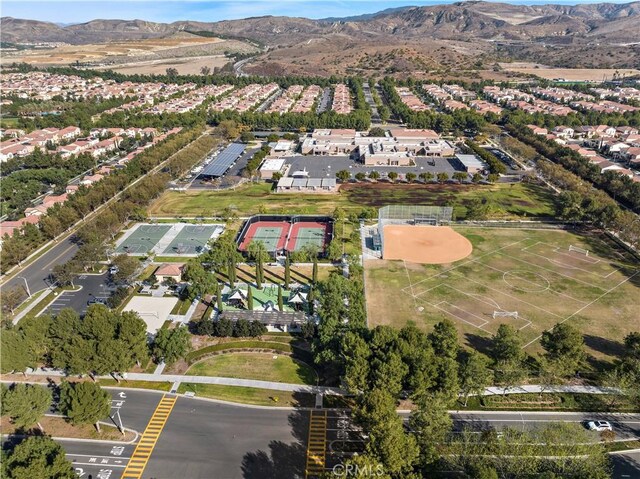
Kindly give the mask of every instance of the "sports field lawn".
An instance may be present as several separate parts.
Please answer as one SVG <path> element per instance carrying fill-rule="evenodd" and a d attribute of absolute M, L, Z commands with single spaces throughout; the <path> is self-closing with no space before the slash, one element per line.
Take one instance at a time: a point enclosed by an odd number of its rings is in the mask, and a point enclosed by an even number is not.
<path fill-rule="evenodd" d="M 601 237 L 579 235 L 561 230 L 540 230 L 485 228 L 455 228 L 472 242 L 475 251 L 468 257 L 449 265 L 422 265 L 396 261 L 370 260 L 366 264 L 367 307 L 370 327 L 385 323 L 399 328 L 411 320 L 428 331 L 438 321 L 448 317 L 457 324 L 463 341 L 482 350 L 486 345 L 486 338 L 494 334 L 501 323 L 507 322 L 519 329 L 529 351 L 538 351 L 540 334 L 560 321 L 571 321 L 583 331 L 588 351 L 598 359 L 618 353 L 623 336 L 638 328 L 640 304 L 637 300 L 640 286 L 640 265 L 611 242 Z M 518 317 L 493 317 L 494 311 L 518 312 Z M 589 254 L 569 250 L 570 245 L 589 250 Z"/>
<path fill-rule="evenodd" d="M 317 377 L 315 371 L 309 366 L 286 355 L 275 355 L 271 353 L 229 353 L 207 358 L 192 365 L 187 371 L 186 375 L 214 376 L 269 381 L 296 384 L 306 384 L 313 385 L 317 384 Z"/>
<path fill-rule="evenodd" d="M 466 213 L 465 203 L 474 198 L 488 198 L 497 208 L 496 217 L 526 216 L 531 217 L 550 216 L 554 214 L 553 198 L 549 191 L 538 186 L 519 183 L 487 185 L 428 184 L 410 184 L 368 183 L 343 185 L 338 194 L 290 194 L 272 193 L 270 183 L 260 183 L 242 186 L 234 190 L 216 191 L 167 191 L 149 207 L 149 216 L 202 217 L 221 216 L 226 208 L 233 208 L 240 217 L 257 213 L 260 206 L 264 207 L 266 213 L 279 214 L 331 214 L 337 206 L 358 213 L 365 207 L 378 207 L 389 204 L 438 205 L 453 205 L 456 218 L 463 218 Z"/>

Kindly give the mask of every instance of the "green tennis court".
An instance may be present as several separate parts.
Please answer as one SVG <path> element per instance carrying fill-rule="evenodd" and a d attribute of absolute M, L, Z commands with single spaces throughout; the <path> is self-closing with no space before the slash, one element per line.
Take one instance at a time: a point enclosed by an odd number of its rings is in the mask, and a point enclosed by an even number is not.
<path fill-rule="evenodd" d="M 276 250 L 278 246 L 279 240 L 283 235 L 283 227 L 258 227 L 255 232 L 250 241 L 261 241 L 265 246 L 268 251 L 272 251 Z"/>
<path fill-rule="evenodd" d="M 295 237 L 293 232 L 289 244 L 293 244 L 293 248 L 287 248 L 291 251 L 297 251 L 302 250 L 305 246 L 310 245 L 317 246 L 320 251 L 324 250 L 325 242 L 326 230 L 324 226 L 320 227 L 300 227 L 295 230 Z"/>
<path fill-rule="evenodd" d="M 171 224 L 139 224 L 115 247 L 115 252 L 119 254 L 128 254 L 141 255 L 145 254 L 154 248 L 163 237 L 171 228 Z"/>

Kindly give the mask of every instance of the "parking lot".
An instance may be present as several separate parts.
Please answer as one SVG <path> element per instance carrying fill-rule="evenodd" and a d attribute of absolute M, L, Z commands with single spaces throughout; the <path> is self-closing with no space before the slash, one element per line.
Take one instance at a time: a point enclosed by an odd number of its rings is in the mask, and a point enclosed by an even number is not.
<path fill-rule="evenodd" d="M 366 166 L 351 159 L 347 156 L 308 156 L 295 156 L 287 157 L 287 163 L 291 164 L 290 173 L 297 171 L 306 170 L 311 178 L 321 178 L 326 177 L 335 178 L 335 174 L 341 170 L 346 170 L 351 172 L 352 176 L 359 172 L 367 174 L 374 170 L 378 172 L 384 177 L 389 172 L 394 171 L 401 175 L 412 172 L 418 175 L 424 172 L 430 172 L 434 174 L 445 172 L 451 176 L 455 171 L 459 171 L 448 158 L 434 158 L 418 157 L 414 158 L 416 165 L 408 167 L 402 166 Z"/>
<path fill-rule="evenodd" d="M 105 273 L 97 275 L 93 274 L 89 275 L 80 275 L 74 282 L 74 286 L 82 288 L 75 291 L 65 291 L 59 294 L 57 298 L 47 307 L 43 310 L 43 314 L 49 313 L 56 316 L 63 308 L 70 308 L 82 315 L 86 312 L 89 301 L 100 300 L 105 301 L 117 287 L 109 282 L 108 273 Z"/>

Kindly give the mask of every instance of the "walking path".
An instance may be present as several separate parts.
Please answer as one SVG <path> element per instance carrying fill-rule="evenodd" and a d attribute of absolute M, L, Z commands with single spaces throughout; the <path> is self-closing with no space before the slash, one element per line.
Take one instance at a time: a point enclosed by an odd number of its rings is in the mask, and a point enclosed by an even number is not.
<path fill-rule="evenodd" d="M 157 373 L 162 370 L 159 365 L 155 373 L 126 373 L 126 379 L 131 380 L 149 382 L 191 383 L 233 386 L 296 392 L 301 392 L 343 395 L 348 394 L 345 390 L 333 387 L 305 385 L 256 380 L 209 376 L 198 376 Z M 579 385 L 562 385 L 552 386 L 530 385 L 524 385 L 507 388 L 497 387 L 489 387 L 481 394 L 485 396 L 494 395 L 532 393 L 575 393 L 598 394 L 620 394 L 619 390 L 615 388 Z M 28 372 L 27 375 L 62 377 L 66 376 L 62 371 L 50 369 L 44 370 L 40 368 Z M 109 374 L 99 378 L 113 378 Z"/>

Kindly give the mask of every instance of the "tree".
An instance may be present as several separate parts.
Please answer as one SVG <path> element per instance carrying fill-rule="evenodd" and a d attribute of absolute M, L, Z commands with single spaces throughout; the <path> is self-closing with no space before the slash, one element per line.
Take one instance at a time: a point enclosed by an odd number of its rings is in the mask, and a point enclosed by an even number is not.
<path fill-rule="evenodd" d="M 250 337 L 250 322 L 245 319 L 240 318 L 236 321 L 234 325 L 233 336 L 236 337 Z"/>
<path fill-rule="evenodd" d="M 222 290 L 218 281 L 216 279 L 215 284 L 216 305 L 219 313 L 223 311 L 222 294 Z"/>
<path fill-rule="evenodd" d="M 171 67 L 166 69 L 166 75 L 171 78 L 174 78 L 178 76 L 178 70 L 175 68 Z"/>
<path fill-rule="evenodd" d="M 288 290 L 290 282 L 290 260 L 288 254 L 285 258 L 285 262 L 284 265 L 285 269 L 284 276 L 284 288 Z"/>
<path fill-rule="evenodd" d="M 384 129 L 379 127 L 372 127 L 369 131 L 368 136 L 371 137 L 385 137 L 386 133 Z"/>
<path fill-rule="evenodd" d="M 134 257 L 129 256 L 125 254 L 121 254 L 123 255 L 118 255 L 113 258 L 112 264 L 117 267 L 117 272 L 113 276 L 114 280 L 119 281 L 129 281 L 133 276 L 137 270 L 141 263 Z"/>
<path fill-rule="evenodd" d="M 341 170 L 336 173 L 336 178 L 339 180 L 343 183 L 345 183 L 350 179 L 351 175 L 349 171 L 347 170 Z"/>
<path fill-rule="evenodd" d="M 312 284 L 315 285 L 318 283 L 318 261 L 317 254 L 313 256 L 312 277 Z"/>
<path fill-rule="evenodd" d="M 446 398 L 442 394 L 423 393 L 414 398 L 416 406 L 409 419 L 409 425 L 415 432 L 420 452 L 420 463 L 422 467 L 426 467 L 436 461 L 439 457 L 437 448 L 440 443 L 444 442 L 451 430 L 453 425 L 452 419 L 448 412 L 448 403 Z"/>
<path fill-rule="evenodd" d="M 211 73 L 211 68 L 205 65 L 200 68 L 200 71 L 201 75 L 205 76 L 209 76 Z"/>
<path fill-rule="evenodd" d="M 232 321 L 227 318 L 221 317 L 215 324 L 215 335 L 219 337 L 231 337 L 233 334 L 233 328 L 234 326 Z"/>
<path fill-rule="evenodd" d="M 111 408 L 111 396 L 96 383 L 90 382 L 77 382 L 71 383 L 63 380 L 60 389 L 60 395 L 59 408 L 61 413 L 68 417 L 72 424 L 94 424 L 97 430 L 100 431 L 99 421 L 109 416 Z"/>
<path fill-rule="evenodd" d="M 0 291 L 0 303 L 3 309 L 7 309 L 13 314 L 16 307 L 20 305 L 25 297 L 24 293 L 21 287 L 17 286 L 12 288 L 5 288 Z"/>
<path fill-rule="evenodd" d="M 314 322 L 309 320 L 308 320 L 301 324 L 301 333 L 304 339 L 308 341 L 312 339 L 315 336 L 316 332 L 316 326 Z"/>
<path fill-rule="evenodd" d="M 515 385 L 526 376 L 526 371 L 524 365 L 525 354 L 522 348 L 522 341 L 518 331 L 514 329 L 511 325 L 501 324 L 497 332 L 492 339 L 492 343 L 490 349 L 490 355 L 493 360 L 494 372 L 496 381 L 505 387 L 505 393 L 507 388 Z"/>
<path fill-rule="evenodd" d="M 252 286 L 249 284 L 246 286 L 248 287 L 247 296 L 247 308 L 249 311 L 253 311 L 254 307 L 254 303 L 252 290 Z"/>
<path fill-rule="evenodd" d="M 248 332 L 248 336 L 253 337 L 259 337 L 267 332 L 267 328 L 260 320 L 254 320 L 249 323 Z"/>
<path fill-rule="evenodd" d="M 366 174 L 363 172 L 357 172 L 354 177 L 359 182 L 361 182 L 365 180 L 366 178 Z"/>
<path fill-rule="evenodd" d="M 392 182 L 395 182 L 399 176 L 397 172 L 393 171 L 391 171 L 387 173 L 387 175 L 388 179 Z"/>
<path fill-rule="evenodd" d="M 425 183 L 431 182 L 432 181 L 434 177 L 433 173 L 429 172 L 423 172 L 419 174 L 419 179 Z"/>
<path fill-rule="evenodd" d="M 190 335 L 187 328 L 181 326 L 174 329 L 160 329 L 157 334 L 153 346 L 153 353 L 158 363 L 162 359 L 167 365 L 171 365 L 178 359 L 186 354 L 190 348 Z"/>
<path fill-rule="evenodd" d="M 341 259 L 342 255 L 342 247 L 339 239 L 334 238 L 329 244 L 327 248 L 327 257 L 332 261 L 337 261 Z"/>
<path fill-rule="evenodd" d="M 417 176 L 416 174 L 412 172 L 408 172 L 405 176 L 406 179 L 408 183 L 412 183 L 416 180 Z"/>
<path fill-rule="evenodd" d="M 498 181 L 500 177 L 500 175 L 496 173 L 490 173 L 487 177 L 487 181 L 491 183 L 494 183 Z"/>
<path fill-rule="evenodd" d="M 42 425 L 39 423 L 40 419 L 47 411 L 51 405 L 52 399 L 52 395 L 50 390 L 43 386 L 18 383 L 12 386 L 5 395 L 3 407 L 3 413 L 8 415 L 17 428 L 27 428 L 37 423 L 39 429 L 43 431 Z"/>
<path fill-rule="evenodd" d="M 450 319 L 446 319 L 439 322 L 435 325 L 433 330 L 428 336 L 430 341 L 437 356 L 448 357 L 454 359 L 457 355 L 459 347 L 458 342 L 457 330 L 454 323 Z"/>
<path fill-rule="evenodd" d="M 461 392 L 464 398 L 464 406 L 467 406 L 468 397 L 473 394 L 478 395 L 482 393 L 486 387 L 490 385 L 492 380 L 492 373 L 489 367 L 489 362 L 487 357 L 473 350 L 465 352 L 460 362 L 458 375 Z"/>
<path fill-rule="evenodd" d="M 189 293 L 192 298 L 203 298 L 214 290 L 216 281 L 214 276 L 203 267 L 201 262 L 196 259 L 193 259 L 188 262 L 183 271 L 182 275 L 185 280 L 189 282 Z"/>
<path fill-rule="evenodd" d="M 70 261 L 63 264 L 58 264 L 54 266 L 52 271 L 52 275 L 54 279 L 60 286 L 64 286 L 69 285 L 74 286 L 73 281 L 78 276 L 77 269 L 77 263 Z"/>
<path fill-rule="evenodd" d="M 574 375 L 584 363 L 586 359 L 586 355 L 583 336 L 579 330 L 573 325 L 568 322 L 556 324 L 551 330 L 542 332 L 541 343 L 546 352 L 545 355 L 547 360 L 551 362 L 555 362 L 563 366 L 566 375 Z"/>
<path fill-rule="evenodd" d="M 28 438 L 18 444 L 3 458 L 2 477 L 8 479 L 76 479 L 77 476 L 70 461 L 66 459 L 66 455 L 62 446 L 49 437 L 44 436 L 28 437 Z"/>
<path fill-rule="evenodd" d="M 447 182 L 449 179 L 449 175 L 445 172 L 441 172 L 437 174 L 437 179 L 440 184 Z"/>
<path fill-rule="evenodd" d="M 249 143 L 255 140 L 255 136 L 249 131 L 243 131 L 240 136 L 240 141 L 243 143 Z"/>
<path fill-rule="evenodd" d="M 195 329 L 198 335 L 206 336 L 210 336 L 214 335 L 216 330 L 214 322 L 211 320 L 206 318 L 202 318 L 198 323 L 197 321 Z"/>
<path fill-rule="evenodd" d="M 368 174 L 369 179 L 376 181 L 380 179 L 380 173 L 374 170 L 373 170 Z"/>
<path fill-rule="evenodd" d="M 483 178 L 481 174 L 477 172 L 473 174 L 472 178 L 472 182 L 475 184 L 479 183 Z"/>
<path fill-rule="evenodd" d="M 283 294 L 281 285 L 278 285 L 277 301 L 278 305 L 278 309 L 281 313 L 283 310 Z"/>
<path fill-rule="evenodd" d="M 456 180 L 460 183 L 468 179 L 468 173 L 459 171 L 457 171 L 453 173 L 453 179 Z"/>
<path fill-rule="evenodd" d="M 232 120 L 224 120 L 219 123 L 217 128 L 221 135 L 227 139 L 230 140 L 237 138 L 240 132 L 238 124 Z"/>

